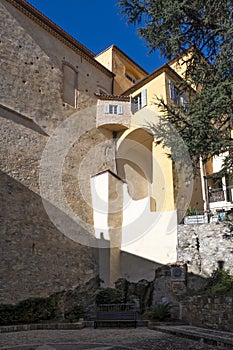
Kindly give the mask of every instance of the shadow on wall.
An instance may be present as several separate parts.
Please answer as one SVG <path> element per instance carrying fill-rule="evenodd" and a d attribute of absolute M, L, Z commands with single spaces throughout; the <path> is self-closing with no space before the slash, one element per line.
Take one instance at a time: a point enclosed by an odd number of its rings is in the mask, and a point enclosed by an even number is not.
<path fill-rule="evenodd" d="M 0 221 L 1 232 L 0 239 L 1 262 L 0 275 L 0 303 L 14 303 L 20 300 L 30 297 L 44 297 L 56 292 L 68 289 L 82 284 L 94 277 L 98 274 L 98 249 L 84 246 L 68 238 L 57 229 L 50 220 L 44 208 L 40 196 L 6 174 L 0 171 L 0 196 L 1 200 Z M 63 213 L 56 208 L 54 209 L 61 220 L 66 219 Z M 85 235 L 88 234 L 81 227 L 77 227 L 78 233 Z"/>
<path fill-rule="evenodd" d="M 155 276 L 155 270 L 163 265 L 160 263 L 143 258 L 139 256 L 122 251 L 121 252 L 120 259 L 120 263 L 121 277 L 131 281 L 132 282 L 137 282 L 143 279 L 145 279 L 149 281 L 153 280 Z"/>

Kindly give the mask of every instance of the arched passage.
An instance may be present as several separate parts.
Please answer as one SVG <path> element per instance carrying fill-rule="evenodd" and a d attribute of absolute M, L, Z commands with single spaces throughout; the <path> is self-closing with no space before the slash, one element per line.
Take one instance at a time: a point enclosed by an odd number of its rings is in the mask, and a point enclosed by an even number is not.
<path fill-rule="evenodd" d="M 117 156 L 116 163 L 117 167 L 118 175 L 127 182 L 128 186 L 128 191 L 133 200 L 137 200 L 145 198 L 150 196 L 152 180 L 153 176 L 152 167 L 152 149 L 153 137 L 148 131 L 141 128 L 138 128 L 126 134 L 123 140 L 121 138 L 117 146 Z"/>
<path fill-rule="evenodd" d="M 148 128 L 134 126 L 127 130 L 122 134 L 117 143 L 117 152 L 116 161 L 118 176 L 126 181 L 123 197 L 122 245 L 121 250 L 130 254 L 142 257 L 161 263 L 166 263 L 176 259 L 176 213 L 174 207 L 172 169 L 172 161 L 167 158 L 166 151 L 160 147 L 155 147 L 154 139 Z M 122 266 L 122 271 L 126 269 L 126 266 Z"/>

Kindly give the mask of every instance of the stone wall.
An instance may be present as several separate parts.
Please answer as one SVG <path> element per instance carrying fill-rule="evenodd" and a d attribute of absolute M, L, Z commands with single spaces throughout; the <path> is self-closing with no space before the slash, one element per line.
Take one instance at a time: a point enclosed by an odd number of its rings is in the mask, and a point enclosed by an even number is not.
<path fill-rule="evenodd" d="M 0 89 L 0 144 L 1 152 L 0 195 L 0 226 L 1 230 L 0 241 L 0 302 L 9 303 L 35 296 L 44 296 L 80 285 L 98 275 L 98 252 L 96 248 L 88 246 L 90 240 L 95 245 L 92 234 L 93 220 L 90 193 L 90 176 L 106 168 L 113 168 L 113 149 L 112 134 L 107 131 L 103 132 L 96 129 L 96 93 L 100 84 L 107 91 L 111 92 L 112 77 L 85 59 L 6 1 L 0 0 L 0 28 L 2 35 L 0 43 L 1 51 L 0 61 L 2 78 Z M 78 109 L 68 105 L 63 101 L 63 62 L 67 62 L 78 70 Z M 41 174 L 45 179 L 46 185 L 42 194 L 40 184 Z M 64 195 L 64 202 L 70 211 L 65 210 L 60 200 L 60 194 Z M 56 219 L 56 226 L 48 215 L 47 207 Z M 61 184 L 55 173 L 57 165 L 61 175 Z M 46 148 L 51 142 L 55 148 L 49 148 L 51 152 L 44 153 Z M 79 218 L 84 225 L 77 224 L 72 218 Z M 81 244 L 80 236 L 86 237 L 86 244 Z M 43 154 L 45 159 L 43 167 L 41 162 Z"/>
<path fill-rule="evenodd" d="M 232 331 L 233 327 L 233 296 L 210 297 L 204 296 L 194 296 L 186 298 L 180 305 L 181 311 L 180 315 L 182 320 L 196 326 L 213 328 L 222 330 L 227 331 Z"/>
<path fill-rule="evenodd" d="M 63 98 L 64 83 L 63 78 L 63 68 L 64 63 L 72 67 L 77 71 L 78 77 L 77 85 L 78 91 L 78 109 L 81 110 L 96 103 L 94 93 L 98 92 L 100 86 L 110 93 L 112 88 L 112 80 L 111 73 L 105 74 L 99 69 L 69 47 L 50 34 L 51 30 L 46 30 L 40 26 L 31 19 L 19 11 L 5 0 L 1 0 L 0 7 L 0 27 L 2 35 L 0 44 L 1 48 L 1 69 L 3 80 L 0 88 L 1 98 L 1 103 L 31 118 L 35 121 L 49 134 L 63 121 L 71 114 L 77 110 L 64 103 Z"/>
<path fill-rule="evenodd" d="M 153 282 L 153 291 L 152 304 L 155 305 L 160 303 L 164 297 L 172 303 L 173 307 L 171 311 L 173 317 L 177 319 L 180 318 L 180 298 L 189 290 L 198 290 L 204 287 L 208 281 L 208 280 L 198 275 L 186 273 L 186 265 L 181 266 L 184 272 L 180 278 L 175 278 L 171 276 L 171 266 L 161 266 L 155 270 L 155 276 Z"/>
<path fill-rule="evenodd" d="M 188 266 L 188 271 L 203 276 L 210 276 L 213 270 L 215 270 L 218 266 L 218 261 L 224 261 L 224 269 L 228 270 L 233 275 L 233 225 L 231 221 L 226 222 L 190 225 L 178 225 L 178 260 L 186 262 Z"/>

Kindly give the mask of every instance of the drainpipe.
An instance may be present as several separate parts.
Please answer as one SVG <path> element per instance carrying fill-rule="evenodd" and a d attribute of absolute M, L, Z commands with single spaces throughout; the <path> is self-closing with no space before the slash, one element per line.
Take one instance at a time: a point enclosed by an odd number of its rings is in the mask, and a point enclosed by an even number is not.
<path fill-rule="evenodd" d="M 117 131 L 113 131 L 113 138 L 114 154 L 114 171 L 116 175 L 118 175 L 117 166 L 116 160 L 117 152 Z"/>

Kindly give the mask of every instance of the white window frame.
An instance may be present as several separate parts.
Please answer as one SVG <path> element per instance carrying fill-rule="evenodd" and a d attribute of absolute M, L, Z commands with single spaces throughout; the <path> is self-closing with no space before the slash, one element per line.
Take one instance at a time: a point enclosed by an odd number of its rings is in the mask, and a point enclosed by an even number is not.
<path fill-rule="evenodd" d="M 109 114 L 117 114 L 117 109 L 118 111 L 117 105 L 110 104 L 109 107 Z"/>
<path fill-rule="evenodd" d="M 107 114 L 115 114 L 122 115 L 123 113 L 123 105 L 121 104 L 111 104 L 105 103 L 104 106 L 104 113 Z"/>
<path fill-rule="evenodd" d="M 171 100 L 179 106 L 181 105 L 181 106 L 185 107 L 187 103 L 187 96 L 185 92 L 181 92 L 176 85 L 172 80 L 169 80 L 169 88 L 170 96 Z"/>
<path fill-rule="evenodd" d="M 147 105 L 147 89 L 143 89 L 139 94 L 134 97 L 131 97 L 131 109 L 132 113 L 134 113 L 138 111 Z"/>

